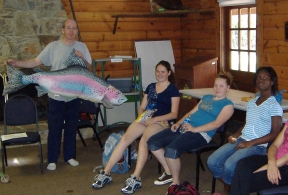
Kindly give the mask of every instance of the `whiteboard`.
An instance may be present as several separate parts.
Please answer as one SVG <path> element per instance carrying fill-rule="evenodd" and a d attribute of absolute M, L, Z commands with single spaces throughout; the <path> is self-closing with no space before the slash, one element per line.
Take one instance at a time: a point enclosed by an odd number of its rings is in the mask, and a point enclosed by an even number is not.
<path fill-rule="evenodd" d="M 155 66 L 162 60 L 168 61 L 170 64 L 173 71 L 175 62 L 172 46 L 172 45 L 170 40 L 162 40 L 160 41 L 137 41 L 135 42 L 136 54 L 138 58 L 141 58 L 142 85 L 144 91 L 146 88 L 150 83 L 157 82 L 156 78 L 155 77 Z"/>

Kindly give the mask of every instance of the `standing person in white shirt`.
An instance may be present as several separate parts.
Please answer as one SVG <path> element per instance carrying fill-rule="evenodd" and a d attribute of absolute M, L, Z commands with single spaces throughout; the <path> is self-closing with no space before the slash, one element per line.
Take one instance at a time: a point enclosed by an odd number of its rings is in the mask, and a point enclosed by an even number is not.
<path fill-rule="evenodd" d="M 60 153 L 63 126 L 65 120 L 65 125 L 63 145 L 63 151 L 64 161 L 73 166 L 78 166 L 79 162 L 75 160 L 76 144 L 76 133 L 79 115 L 80 100 L 61 96 L 57 94 L 49 93 L 48 124 L 48 163 L 47 170 L 55 170 Z M 7 60 L 8 63 L 16 67 L 25 68 L 33 68 L 43 64 L 46 66 L 50 66 L 52 71 L 58 70 L 66 68 L 65 62 L 73 49 L 75 49 L 75 55 L 83 59 L 85 63 L 90 70 L 93 69 L 91 65 L 92 61 L 88 48 L 84 43 L 75 40 L 75 38 L 78 32 L 78 27 L 76 21 L 72 19 L 68 19 L 63 22 L 61 31 L 63 35 L 60 40 L 49 43 L 44 49 L 36 58 L 23 61 L 12 59 Z"/>

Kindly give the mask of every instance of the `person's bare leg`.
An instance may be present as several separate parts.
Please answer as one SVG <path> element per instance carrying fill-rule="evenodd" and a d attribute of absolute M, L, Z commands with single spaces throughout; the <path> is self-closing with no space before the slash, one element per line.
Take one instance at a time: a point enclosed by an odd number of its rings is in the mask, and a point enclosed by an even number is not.
<path fill-rule="evenodd" d="M 175 159 L 167 158 L 166 157 L 166 161 L 171 172 L 172 176 L 172 183 L 176 184 L 180 184 L 180 175 L 181 163 L 180 158 Z"/>
<path fill-rule="evenodd" d="M 158 162 L 161 164 L 164 169 L 165 172 L 169 174 L 170 173 L 171 173 L 166 161 L 165 157 L 164 156 L 165 151 L 162 147 L 161 149 L 154 151 L 152 151 L 153 155 L 157 158 Z"/>
<path fill-rule="evenodd" d="M 135 175 L 138 180 L 148 158 L 148 151 L 147 142 L 150 137 L 155 134 L 163 130 L 163 127 L 158 124 L 152 124 L 154 125 L 149 125 L 145 130 L 143 134 L 139 143 L 138 150 L 137 161 L 135 170 L 133 174 L 134 175 Z"/>
<path fill-rule="evenodd" d="M 143 124 L 135 122 L 133 122 L 128 128 L 124 135 L 123 135 L 121 139 L 115 148 L 104 170 L 106 174 L 110 174 L 111 170 L 113 167 L 121 158 L 122 157 L 125 150 L 132 142 L 140 136 L 141 136 L 144 131 L 145 127 L 146 128 Z"/>

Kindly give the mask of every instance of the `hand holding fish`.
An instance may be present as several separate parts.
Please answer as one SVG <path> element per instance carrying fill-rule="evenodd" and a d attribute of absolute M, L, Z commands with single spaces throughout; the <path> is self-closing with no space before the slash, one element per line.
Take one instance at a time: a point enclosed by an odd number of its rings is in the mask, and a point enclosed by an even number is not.
<path fill-rule="evenodd" d="M 86 61 L 82 52 L 78 50 L 75 50 L 75 54 L 74 52 L 75 56 L 78 56 L 76 57 L 81 58 L 84 62 L 90 71 L 94 70 L 93 69 L 92 65 L 90 64 Z"/>
<path fill-rule="evenodd" d="M 13 59 L 8 59 L 6 62 L 5 60 L 3 64 L 6 65 L 10 64 L 11 65 L 16 67 L 17 65 L 17 61 Z"/>
<path fill-rule="evenodd" d="M 79 57 L 84 60 L 84 57 L 81 51 L 77 50 L 75 50 L 75 55 Z"/>

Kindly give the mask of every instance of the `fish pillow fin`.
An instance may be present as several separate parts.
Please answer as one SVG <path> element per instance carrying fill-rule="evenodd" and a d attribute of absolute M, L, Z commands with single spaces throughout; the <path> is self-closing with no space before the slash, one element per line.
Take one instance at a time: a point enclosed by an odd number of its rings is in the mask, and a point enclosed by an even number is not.
<path fill-rule="evenodd" d="M 37 91 L 38 97 L 40 97 L 48 93 L 48 92 L 41 87 L 37 86 L 34 87 L 38 90 Z"/>
<path fill-rule="evenodd" d="M 3 95 L 5 95 L 14 92 L 18 91 L 19 90 L 26 86 L 22 83 L 22 78 L 24 75 L 24 73 L 19 70 L 15 67 L 11 65 L 7 65 L 7 70 L 8 80 L 7 84 L 5 84 L 3 91 Z"/>
<path fill-rule="evenodd" d="M 76 57 L 75 50 L 76 52 L 75 48 L 73 48 L 68 58 L 64 63 L 64 65 L 68 66 L 67 67 L 76 65 L 80 65 L 80 66 L 88 68 L 87 67 L 87 66 L 82 58 L 81 58 L 77 56 Z"/>
<path fill-rule="evenodd" d="M 43 70 L 39 68 L 33 68 L 33 71 L 37 73 L 39 72 L 43 72 Z"/>
<path fill-rule="evenodd" d="M 113 108 L 113 106 L 110 102 L 108 98 L 107 99 L 106 94 L 102 99 L 101 101 L 106 108 Z"/>

